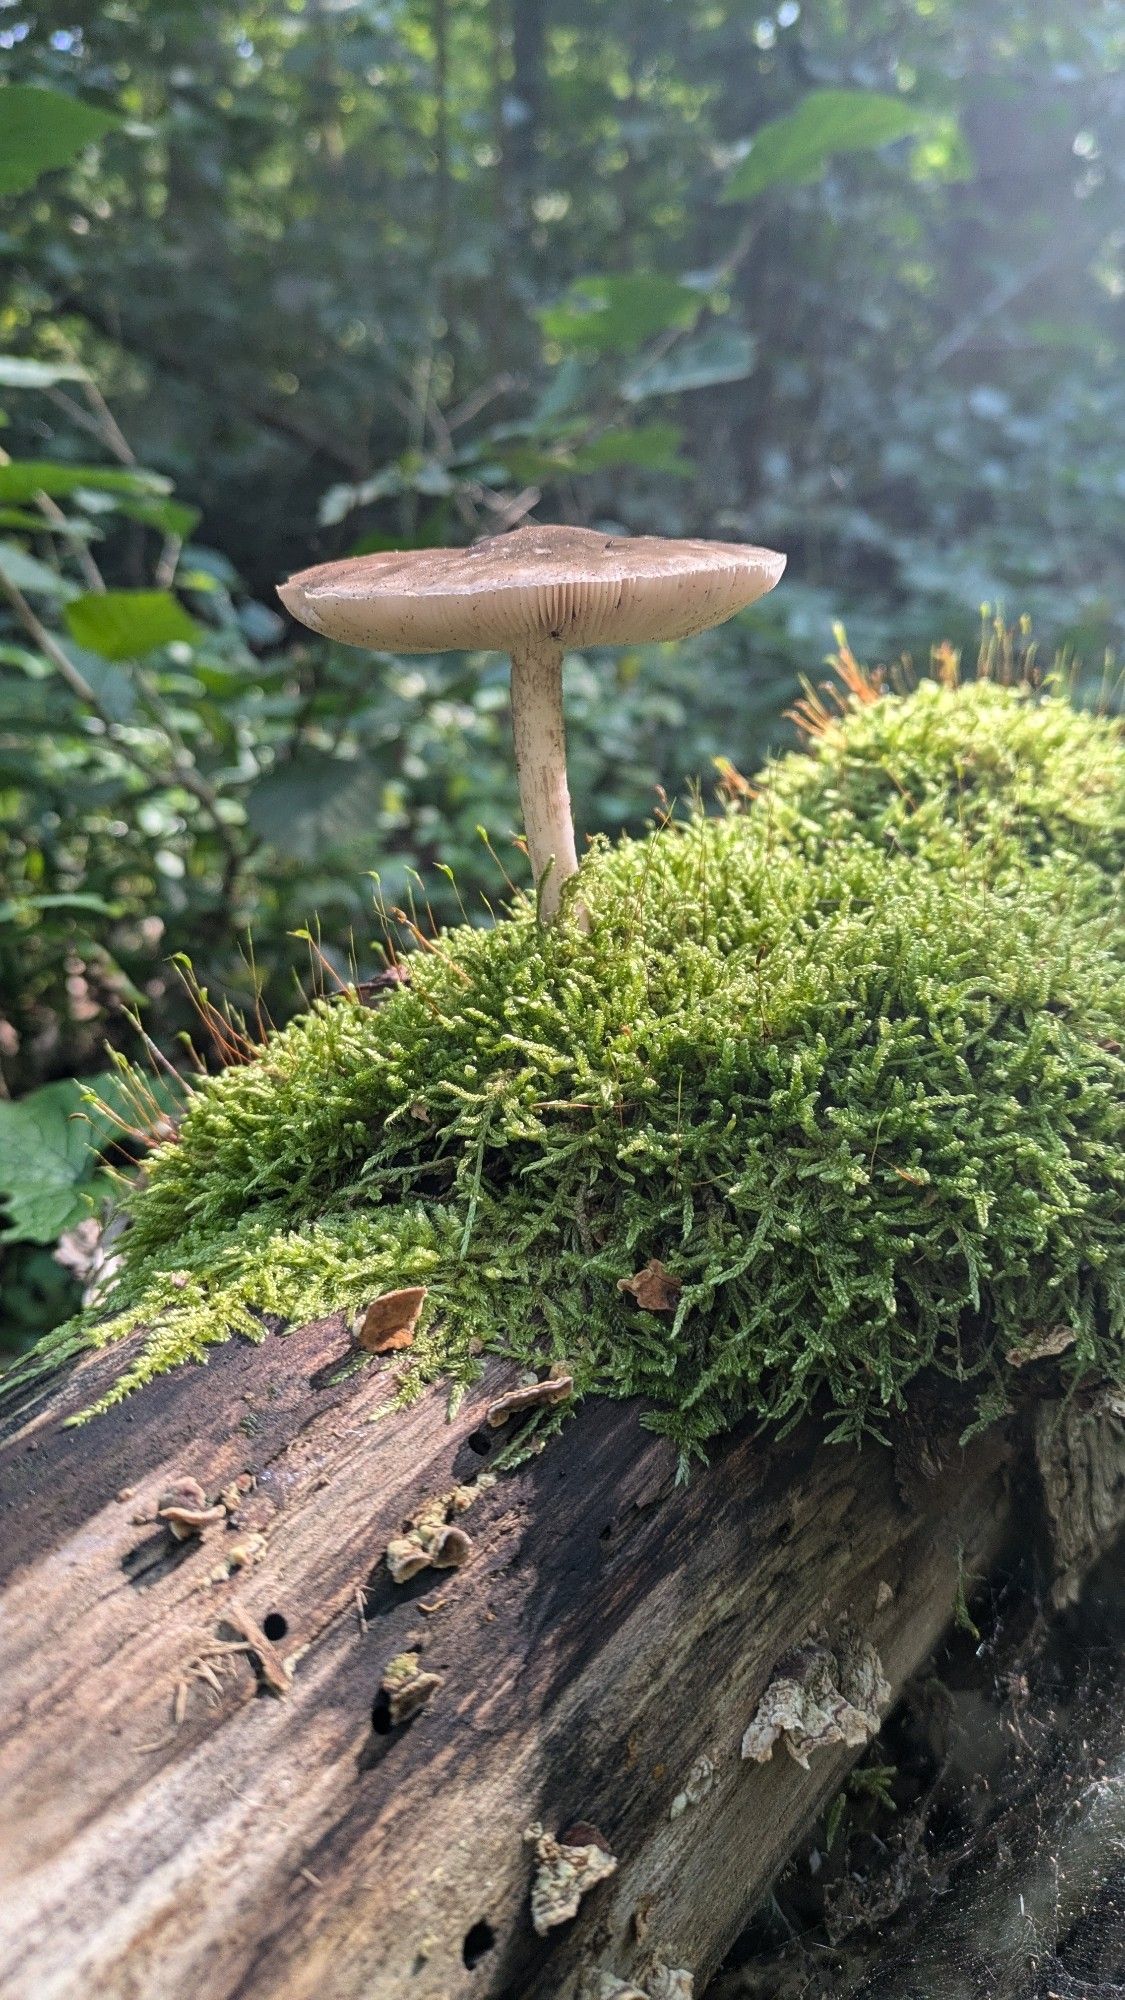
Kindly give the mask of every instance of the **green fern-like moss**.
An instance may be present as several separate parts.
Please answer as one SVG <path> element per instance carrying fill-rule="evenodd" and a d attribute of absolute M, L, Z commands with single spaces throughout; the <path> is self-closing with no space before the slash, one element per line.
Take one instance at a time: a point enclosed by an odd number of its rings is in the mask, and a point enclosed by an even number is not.
<path fill-rule="evenodd" d="M 1124 971 L 1115 903 L 1125 821 L 1125 751 L 1113 724 L 1076 713 L 1065 701 L 984 685 L 955 691 L 929 687 L 852 711 L 814 751 L 774 765 L 754 808 L 665 828 L 647 840 L 595 845 L 574 886 L 592 921 L 540 929 L 524 906 L 492 930 L 453 929 L 413 958 L 413 983 L 373 1011 L 346 997 L 318 1005 L 268 1042 L 257 1060 L 200 1085 L 177 1141 L 158 1150 L 138 1191 L 110 1316 L 62 1330 L 53 1352 L 150 1329 L 109 1400 L 230 1335 L 263 1336 L 263 1314 L 298 1322 L 410 1283 L 428 1286 L 427 1316 L 411 1360 L 415 1376 L 469 1377 L 484 1350 L 572 1368 L 579 1390 L 648 1397 L 654 1422 L 689 1451 L 747 1411 L 783 1424 L 816 1405 L 845 1438 L 883 1427 L 922 1368 L 978 1377 L 985 1403 L 1002 1401 L 1006 1350 L 1058 1323 L 1075 1330 L 1064 1365 L 1120 1373 L 1125 1342 Z M 684 1286 L 674 1314 L 638 1311 L 616 1282 L 657 1256 Z"/>
<path fill-rule="evenodd" d="M 991 842 L 999 862 L 1007 851 L 1034 858 L 1064 850 L 1118 878 L 1125 867 L 1125 766 L 1120 729 L 1105 718 L 1075 709 L 1064 697 L 982 679 L 952 686 L 925 679 L 908 696 L 886 694 L 830 720 L 805 755 L 782 758 L 759 781 L 769 799 L 779 833 L 807 853 L 819 852 L 824 840 L 859 836 L 895 851 L 926 855 L 931 864 L 954 854 L 967 843 Z"/>

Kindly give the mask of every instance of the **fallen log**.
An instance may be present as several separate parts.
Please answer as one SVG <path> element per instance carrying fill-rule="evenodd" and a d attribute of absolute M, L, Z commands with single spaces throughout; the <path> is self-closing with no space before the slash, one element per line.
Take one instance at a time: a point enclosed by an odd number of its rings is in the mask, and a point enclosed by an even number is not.
<path fill-rule="evenodd" d="M 0 1424 L 3 1608 L 0 1620 L 1 1991 L 6 1999 L 317 2000 L 528 2000 L 535 1995 L 698 1993 L 869 1733 L 861 1693 L 843 1685 L 848 1649 L 867 1660 L 867 1696 L 885 1708 L 952 1618 L 964 1577 L 989 1567 L 1011 1525 L 1009 1446 L 1000 1428 L 904 1476 L 890 1451 L 823 1446 L 810 1428 L 782 1444 L 744 1428 L 718 1443 L 708 1466 L 677 1486 L 673 1450 L 642 1427 L 636 1404 L 590 1403 L 515 1473 L 487 1474 L 500 1439 L 485 1411 L 517 1378 L 493 1363 L 450 1422 L 443 1390 L 392 1413 L 393 1359 L 342 1372 L 349 1342 L 338 1317 L 250 1346 L 236 1340 L 76 1431 L 64 1420 L 98 1396 L 121 1357 L 88 1356 L 29 1412 Z M 574 1889 L 573 1850 L 614 1858 L 566 1922 L 544 1923 Z M 789 1705 L 828 1688 L 828 1724 Z M 383 1556 L 405 1542 L 396 1584 Z"/>

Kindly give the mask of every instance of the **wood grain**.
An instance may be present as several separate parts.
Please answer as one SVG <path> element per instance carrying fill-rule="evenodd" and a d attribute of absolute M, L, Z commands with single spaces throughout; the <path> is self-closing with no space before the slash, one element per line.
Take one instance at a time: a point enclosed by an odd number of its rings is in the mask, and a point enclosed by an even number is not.
<path fill-rule="evenodd" d="M 687 1487 L 674 1485 L 674 1456 L 630 1404 L 588 1404 L 540 1456 L 493 1484 L 460 1519 L 475 1543 L 470 1565 L 392 1585 L 381 1552 L 420 1503 L 485 1470 L 501 1436 L 482 1427 L 486 1408 L 515 1378 L 492 1364 L 450 1423 L 440 1391 L 375 1423 L 393 1387 L 385 1363 L 338 1379 L 350 1345 L 340 1318 L 250 1346 L 236 1341 L 78 1431 L 63 1424 L 104 1386 L 110 1363 L 89 1357 L 29 1414 L 0 1425 L 0 1846 L 0 1993 L 13 2000 L 497 2000 L 579 1994 L 597 1973 L 641 1976 L 654 1958 L 694 1973 L 697 1992 L 856 1753 L 826 1748 L 804 1773 L 782 1752 L 761 1768 L 739 1762 L 739 1740 L 780 1659 L 817 1626 L 830 1634 L 844 1618 L 875 1641 L 894 1689 L 923 1661 L 952 1614 L 961 1565 L 978 1572 L 994 1558 L 1010 1521 L 1006 1440 L 996 1430 L 903 1497 L 891 1454 L 732 1433 Z M 528 1916 L 531 1821 L 555 1833 L 580 1820 L 600 1829 L 620 1864 L 570 1924 L 539 1940 Z M 231 1526 L 179 1545 L 144 1516 L 176 1477 L 195 1476 L 212 1499 L 243 1471 L 258 1482 Z M 412 1647 L 441 1685 L 408 1725 L 371 1727 L 385 1665 Z M 245 1644 L 246 1621 L 266 1633 L 291 1682 L 279 1698 Z M 701 1756 L 715 1767 L 707 1797 L 672 1818 L 672 1805 Z M 214 1581 L 230 1548 L 264 1537 L 253 1566 Z"/>

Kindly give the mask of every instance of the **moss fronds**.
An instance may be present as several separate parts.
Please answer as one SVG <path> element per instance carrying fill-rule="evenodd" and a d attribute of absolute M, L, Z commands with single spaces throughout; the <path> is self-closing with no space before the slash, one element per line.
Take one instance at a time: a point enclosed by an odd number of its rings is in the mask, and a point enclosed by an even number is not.
<path fill-rule="evenodd" d="M 410 1283 L 428 1286 L 427 1319 L 412 1355 L 413 1378 L 470 1376 L 484 1350 L 536 1365 L 565 1361 L 579 1390 L 649 1397 L 655 1423 L 689 1451 L 745 1412 L 785 1424 L 817 1405 L 840 1437 L 882 1429 L 922 1368 L 976 1379 L 989 1408 L 1003 1401 L 1006 1351 L 1036 1330 L 1065 1323 L 1076 1335 L 1064 1365 L 1120 1373 L 1124 1342 L 1125 982 L 1115 901 L 1125 825 L 1125 753 L 1113 724 L 1076 713 L 1065 701 L 983 684 L 957 690 L 925 684 L 915 694 L 855 707 L 807 754 L 773 765 L 752 810 L 665 828 L 647 840 L 595 845 L 576 881 L 592 927 L 538 928 L 524 907 L 492 931 L 448 931 L 413 959 L 413 984 L 372 1011 L 347 998 L 318 1005 L 268 1042 L 258 1059 L 199 1086 L 177 1143 L 159 1149 L 136 1196 L 111 1318 L 70 1328 L 55 1345 L 109 1342 L 142 1323 L 151 1330 L 109 1400 L 236 1331 L 260 1338 L 265 1314 L 296 1323 Z M 684 1286 L 672 1314 L 638 1311 L 616 1284 L 656 1255 Z"/>
<path fill-rule="evenodd" d="M 1102 716 L 1081 712 L 1060 696 L 982 679 L 959 686 L 924 679 L 912 693 L 856 703 L 841 717 L 827 716 L 806 755 L 783 758 L 759 779 L 782 837 L 818 854 L 825 841 L 858 836 L 893 851 L 922 854 L 932 863 L 954 858 L 968 844 L 990 843 L 999 866 L 1010 856 L 1033 858 L 1062 850 L 1118 878 L 1125 863 L 1125 763 L 1120 730 Z"/>

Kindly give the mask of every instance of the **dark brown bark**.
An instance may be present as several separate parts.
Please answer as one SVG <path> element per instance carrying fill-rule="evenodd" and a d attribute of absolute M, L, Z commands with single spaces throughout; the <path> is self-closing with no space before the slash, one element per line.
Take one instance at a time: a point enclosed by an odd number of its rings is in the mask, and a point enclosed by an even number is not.
<path fill-rule="evenodd" d="M 783 1446 L 743 1429 L 723 1441 L 687 1487 L 674 1484 L 674 1455 L 628 1403 L 587 1405 L 537 1458 L 485 1488 L 456 1523 L 473 1541 L 471 1562 L 393 1584 L 381 1557 L 420 1505 L 486 1469 L 482 1415 L 513 1375 L 492 1364 L 450 1423 L 441 1391 L 372 1425 L 391 1395 L 390 1367 L 378 1362 L 339 1380 L 350 1342 L 337 1319 L 252 1347 L 232 1341 L 203 1369 L 179 1370 L 80 1431 L 61 1427 L 108 1379 L 107 1358 L 90 1358 L 28 1415 L 0 1428 L 1 1566 L 8 1582 L 0 1637 L 1 1991 L 7 2000 L 236 2000 L 502 2000 L 596 1991 L 602 1974 L 645 1978 L 655 1960 L 694 1973 L 697 1992 L 858 1750 L 819 1749 L 805 1772 L 779 1748 L 764 1765 L 740 1762 L 740 1739 L 785 1654 L 811 1636 L 849 1629 L 873 1641 L 894 1692 L 925 1658 L 953 1612 L 961 1574 L 987 1568 L 1010 1521 L 1005 1438 L 997 1431 L 947 1460 L 908 1503 L 890 1452 L 823 1447 L 809 1432 Z M 596 1826 L 620 1864 L 569 1923 L 537 1939 L 529 1921 L 532 1821 L 558 1835 L 578 1820 Z M 211 1502 L 245 1472 L 257 1478 L 230 1526 L 179 1544 L 151 1517 L 165 1488 L 193 1476 Z M 380 1687 L 389 1662 L 416 1648 L 422 1684 L 402 1695 L 402 1667 L 391 1678 L 398 1724 Z M 240 1544 L 258 1559 L 228 1578 L 227 1559 Z M 706 1787 L 688 1785 L 704 1758 L 712 1768 Z"/>

